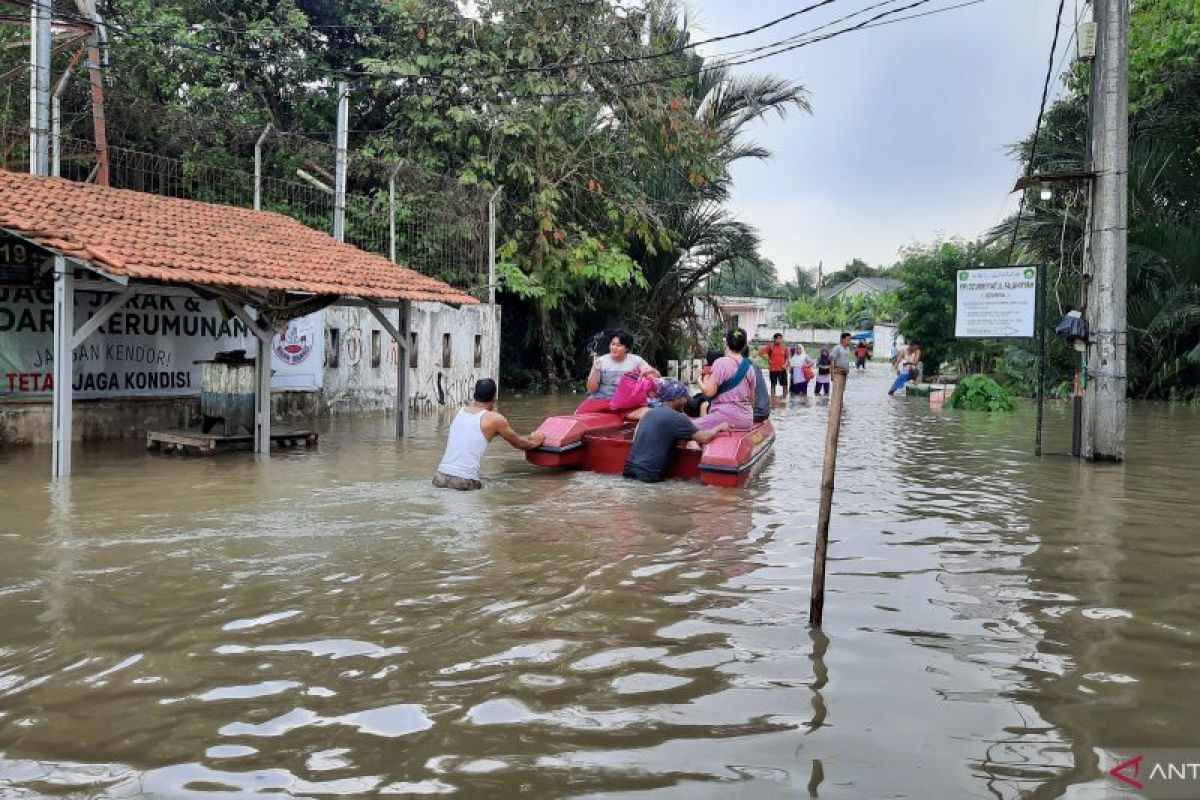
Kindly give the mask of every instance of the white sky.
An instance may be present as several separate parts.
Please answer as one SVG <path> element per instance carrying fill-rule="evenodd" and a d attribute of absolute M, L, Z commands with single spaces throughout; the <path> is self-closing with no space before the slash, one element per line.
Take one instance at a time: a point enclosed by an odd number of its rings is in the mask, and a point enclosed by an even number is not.
<path fill-rule="evenodd" d="M 1058 6 L 1056 0 L 986 0 L 979 5 L 856 32 L 736 69 L 747 74 L 768 72 L 798 81 L 809 89 L 814 114 L 772 118 L 754 128 L 752 137 L 775 153 L 769 162 L 743 162 L 734 169 L 735 187 L 731 206 L 741 219 L 758 227 L 763 239 L 762 253 L 773 261 L 784 279 L 791 276 L 794 263 L 813 268 L 822 260 L 827 273 L 857 256 L 873 264 L 891 264 L 902 246 L 950 235 L 974 239 L 1015 209 L 1017 196 L 1009 193 L 1020 170 L 1006 149 L 1033 130 Z M 812 3 L 793 0 L 685 0 L 694 24 L 702 38 L 743 30 Z M 835 19 L 870 4 L 872 0 L 841 0 L 753 36 L 701 48 L 708 55 L 768 43 Z M 1065 53 L 1074 29 L 1076 0 L 1066 4 L 1058 52 Z M 960 0 L 934 0 L 899 16 L 955 4 Z"/>

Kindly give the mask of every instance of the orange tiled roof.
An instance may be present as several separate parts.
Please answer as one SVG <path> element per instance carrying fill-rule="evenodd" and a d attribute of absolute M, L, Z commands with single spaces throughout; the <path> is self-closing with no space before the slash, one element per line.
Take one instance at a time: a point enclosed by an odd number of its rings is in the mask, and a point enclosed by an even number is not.
<path fill-rule="evenodd" d="M 185 283 L 474 305 L 479 300 L 447 284 L 344 243 L 280 214 L 173 198 L 0 170 L 0 227 L 70 257 L 90 261 L 108 274 L 173 283 Z"/>

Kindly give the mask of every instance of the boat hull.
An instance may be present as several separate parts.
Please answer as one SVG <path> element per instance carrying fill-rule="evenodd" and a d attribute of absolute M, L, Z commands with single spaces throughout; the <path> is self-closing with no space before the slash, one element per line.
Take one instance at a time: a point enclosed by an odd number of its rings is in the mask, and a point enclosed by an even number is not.
<path fill-rule="evenodd" d="M 537 429 L 547 435 L 542 447 L 525 452 L 528 463 L 547 468 L 576 468 L 603 474 L 621 474 L 631 449 L 636 424 L 625 421 L 621 414 L 594 413 L 550 417 Z M 749 481 L 764 465 L 773 446 L 775 435 L 773 426 L 768 419 L 747 431 L 734 431 L 721 434 L 702 449 L 680 442 L 667 474 L 667 479 L 698 480 L 708 485 L 738 487 Z"/>

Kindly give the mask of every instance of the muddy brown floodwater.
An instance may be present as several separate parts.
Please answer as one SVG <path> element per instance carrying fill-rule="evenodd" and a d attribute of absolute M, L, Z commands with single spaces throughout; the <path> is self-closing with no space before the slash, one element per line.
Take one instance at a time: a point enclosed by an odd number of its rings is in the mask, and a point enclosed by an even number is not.
<path fill-rule="evenodd" d="M 1100 760 L 1113 750 L 1200 745 L 1200 602 L 1200 409 L 1131 404 L 1129 464 L 1084 467 L 1058 455 L 1032 458 L 1032 408 L 1007 415 L 931 411 L 926 401 L 886 398 L 886 369 L 850 379 L 840 461 L 824 632 L 805 625 L 826 400 L 795 401 L 776 409 L 778 443 L 763 476 L 743 491 L 674 483 L 648 487 L 605 476 L 538 472 L 500 442 L 487 455 L 484 492 L 432 491 L 428 478 L 439 456 L 446 421 L 421 418 L 411 439 L 397 444 L 386 419 L 331 421 L 316 452 L 289 451 L 259 465 L 250 454 L 193 461 L 149 456 L 133 445 L 81 447 L 73 480 L 49 484 L 49 452 L 41 448 L 0 451 L 0 794 L 6 797 L 210 797 L 349 796 L 769 798 L 1087 798 L 1112 796 Z M 524 430 L 570 401 L 513 398 L 502 409 Z M 1048 452 L 1067 450 L 1067 409 L 1050 407 Z"/>

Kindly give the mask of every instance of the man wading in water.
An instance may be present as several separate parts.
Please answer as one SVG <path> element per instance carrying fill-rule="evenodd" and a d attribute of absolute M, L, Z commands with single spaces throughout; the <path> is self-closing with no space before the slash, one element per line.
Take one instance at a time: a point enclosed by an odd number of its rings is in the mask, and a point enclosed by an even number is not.
<path fill-rule="evenodd" d="M 515 448 L 524 451 L 538 448 L 545 439 L 544 433 L 536 432 L 527 437 L 522 437 L 514 431 L 505 417 L 495 411 L 498 384 L 493 379 L 481 379 L 475 385 L 472 406 L 458 410 L 451 425 L 445 452 L 432 481 L 435 487 L 462 490 L 474 490 L 482 488 L 480 477 L 480 463 L 489 443 L 497 434 Z"/>
<path fill-rule="evenodd" d="M 688 388 L 678 380 L 668 379 L 661 386 L 658 395 L 663 404 L 651 409 L 642 416 L 635 432 L 630 455 L 624 466 L 623 477 L 650 483 L 662 481 L 675 454 L 677 441 L 690 440 L 700 445 L 706 444 L 731 427 L 728 423 L 722 423 L 702 432 L 682 411 L 689 401 Z"/>

